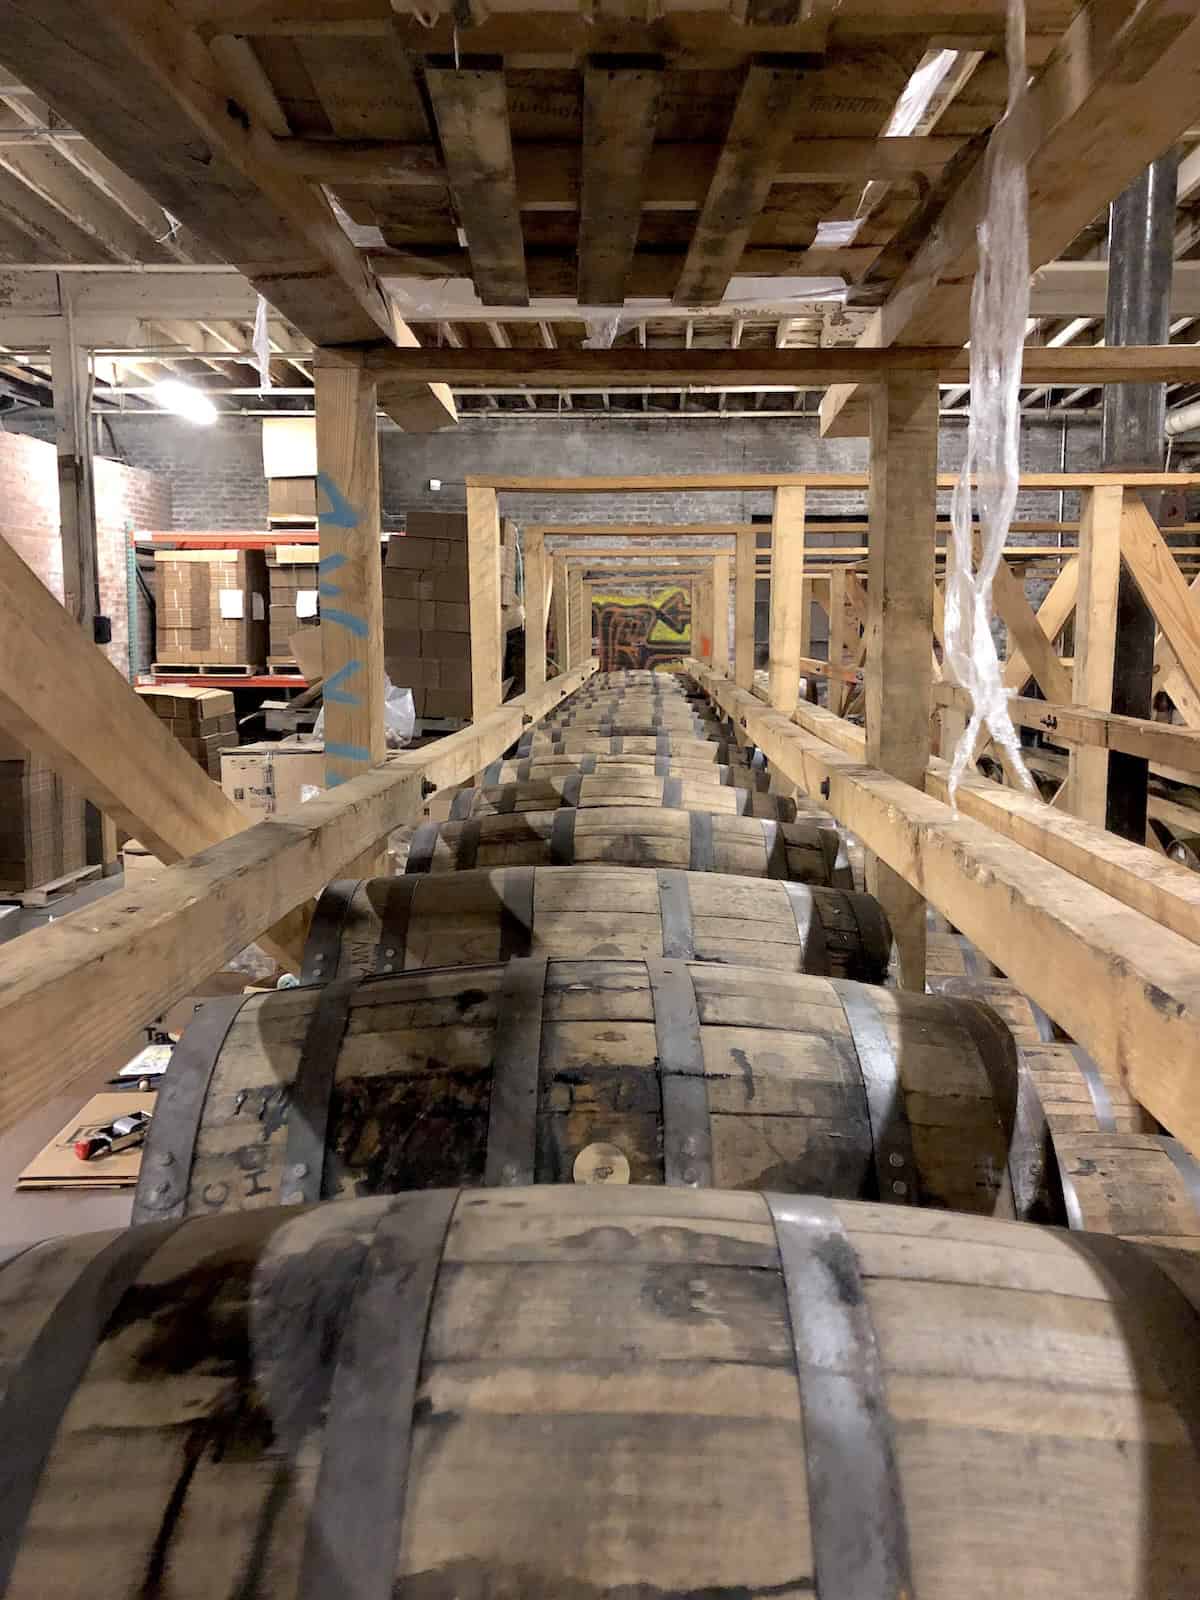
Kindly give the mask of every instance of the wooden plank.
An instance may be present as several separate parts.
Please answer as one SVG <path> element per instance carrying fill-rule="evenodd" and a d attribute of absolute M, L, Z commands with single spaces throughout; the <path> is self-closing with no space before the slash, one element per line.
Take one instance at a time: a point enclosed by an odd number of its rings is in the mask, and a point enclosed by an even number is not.
<path fill-rule="evenodd" d="M 1073 556 L 1066 563 L 1046 594 L 1036 614 L 1039 630 L 1052 645 L 1075 610 L 1079 579 L 1078 556 Z M 1019 649 L 1014 650 L 1011 639 L 1008 659 L 1004 665 L 1003 682 L 1008 689 L 1020 690 L 1031 675 L 1028 664 Z"/>
<path fill-rule="evenodd" d="M 1044 733 L 1054 743 L 1123 752 L 1178 771 L 1200 775 L 1200 730 L 1173 724 L 1118 715 L 1077 705 L 1063 705 L 1033 698 L 1013 697 L 1008 703 L 1014 724 Z M 967 707 L 967 692 L 950 683 L 934 686 L 934 704 L 959 710 Z"/>
<path fill-rule="evenodd" d="M 865 635 L 867 758 L 872 766 L 918 788 L 922 786 L 930 756 L 932 606 L 934 555 L 931 528 L 936 509 L 938 390 L 932 379 L 891 378 L 872 394 L 868 617 Z M 889 865 L 868 855 L 868 882 L 890 916 L 899 956 L 902 987 L 925 991 L 926 908 L 923 896 Z"/>
<path fill-rule="evenodd" d="M 1200 696 L 1194 694 L 1164 636 L 1160 633 L 1156 642 L 1154 664 L 1156 690 L 1160 689 L 1170 696 L 1172 702 L 1182 718 L 1190 727 L 1200 727 Z M 1189 586 L 1189 594 L 1195 596 L 1200 593 L 1200 576 L 1196 576 Z"/>
<path fill-rule="evenodd" d="M 806 106 L 802 88 L 804 71 L 784 64 L 752 61 L 745 73 L 730 124 L 672 299 L 676 305 L 716 305 L 721 301 L 745 251 Z"/>
<path fill-rule="evenodd" d="M 526 530 L 523 536 L 525 595 L 525 666 L 527 691 L 533 691 L 545 685 L 547 675 L 546 630 L 548 594 L 547 589 L 548 568 L 544 534 Z"/>
<path fill-rule="evenodd" d="M 646 491 L 768 490 L 778 486 L 817 489 L 868 489 L 870 481 L 867 473 L 773 473 L 747 472 L 743 473 L 706 473 L 570 476 L 493 474 L 466 474 L 465 485 L 494 488 L 499 491 L 547 493 L 638 493 Z M 1097 484 L 1118 481 L 1129 488 L 1200 488 L 1200 473 L 1114 472 L 1097 469 L 1091 472 L 1025 473 L 1019 479 L 1020 489 L 1083 490 Z M 937 488 L 954 489 L 958 475 L 944 472 L 936 477 Z M 575 535 L 584 531 L 567 527 L 565 531 Z M 933 518 L 928 521 L 932 538 Z M 621 527 L 623 535 L 631 531 Z"/>
<path fill-rule="evenodd" d="M 101 811 L 165 862 L 175 862 L 246 829 L 247 816 L 194 761 L 4 539 L 0 541 L 0 726 L 76 786 Z M 273 947 L 287 963 L 298 963 L 306 918 L 300 916 L 274 930 Z"/>
<path fill-rule="evenodd" d="M 790 713 L 798 702 L 800 669 L 799 662 L 805 550 L 804 535 L 806 492 L 803 487 L 778 487 L 775 491 L 772 528 L 772 560 L 770 581 L 769 688 L 771 704 L 777 709 Z"/>
<path fill-rule="evenodd" d="M 754 660 L 755 607 L 756 589 L 755 556 L 756 533 L 751 527 L 738 532 L 736 540 L 735 606 L 735 645 L 734 654 L 735 680 L 741 688 L 752 688 L 755 667 Z"/>
<path fill-rule="evenodd" d="M 1112 705 L 1118 581 L 1120 573 L 1123 490 L 1116 485 L 1086 491 L 1081 520 L 1079 568 L 1080 576 L 1076 616 L 1072 699 L 1076 704 L 1109 713 Z M 1104 828 L 1106 818 L 1109 762 L 1106 750 L 1079 745 L 1070 751 L 1066 807 L 1071 813 Z"/>
<path fill-rule="evenodd" d="M 1121 520 L 1121 554 L 1157 622 L 1182 674 L 1193 694 L 1200 695 L 1200 616 L 1193 605 L 1186 583 L 1170 550 L 1145 506 L 1137 496 L 1126 495 Z"/>
<path fill-rule="evenodd" d="M 832 673 L 838 673 L 844 666 L 849 641 L 847 627 L 849 619 L 846 601 L 846 572 L 842 569 L 834 569 L 830 575 L 828 650 L 828 661 Z M 831 677 L 829 696 L 829 706 L 835 713 L 840 714 L 844 700 L 843 679 Z"/>
<path fill-rule="evenodd" d="M 756 386 L 789 385 L 808 387 L 878 382 L 890 374 L 931 372 L 944 381 L 966 382 L 969 374 L 966 356 L 940 346 L 750 349 L 545 349 L 428 347 L 417 351 L 370 345 L 367 356 L 378 372 L 411 381 L 446 382 L 458 387 L 529 383 L 544 388 L 633 388 L 695 384 Z M 1200 349 L 1193 345 L 1131 346 L 1026 346 L 1023 357 L 1022 383 L 1061 386 L 1098 386 L 1119 382 L 1196 382 L 1200 377 Z M 507 303 L 527 304 L 527 296 Z"/>
<path fill-rule="evenodd" d="M 780 184 L 820 183 L 845 179 L 901 181 L 918 176 L 937 177 L 963 145 L 960 139 L 932 136 L 875 138 L 801 138 L 794 140 L 780 162 L 775 181 Z M 447 183 L 446 170 L 434 146 L 400 140 L 283 138 L 276 145 L 278 159 L 310 182 L 395 184 L 406 187 L 442 187 Z M 645 202 L 647 209 L 700 208 L 708 193 L 723 147 L 715 143 L 689 140 L 683 145 L 668 141 L 651 150 L 643 162 Z M 513 144 L 519 203 L 524 208 L 574 210 L 586 175 L 586 160 L 577 144 L 551 140 Z M 1044 293 L 1061 293 L 1052 281 Z"/>
<path fill-rule="evenodd" d="M 808 793 L 825 795 L 829 811 L 907 882 L 920 884 L 926 899 L 1032 998 L 1193 1152 L 1200 1150 L 1200 1095 L 1193 1067 L 1200 1045 L 1200 977 L 1195 944 L 965 814 L 956 817 L 948 806 L 818 739 L 696 661 L 689 668 L 726 713 L 740 721 L 779 772 Z M 1115 839 L 1111 843 L 1144 856 L 1150 873 L 1172 865 L 1140 847 Z M 1081 820 L 1059 819 L 1089 839 L 1107 837 Z M 802 705 L 801 716 L 818 709 Z"/>
<path fill-rule="evenodd" d="M 432 102 L 452 193 L 469 250 L 472 275 L 481 300 L 490 305 L 528 305 L 529 295 L 512 147 L 504 68 L 450 64 L 446 66 L 426 64 L 425 81 Z"/>
<path fill-rule="evenodd" d="M 1016 648 L 1028 664 L 1028 668 L 1048 699 L 1068 703 L 1073 699 L 1070 676 L 1038 621 L 1026 597 L 1023 583 L 1002 562 L 997 569 L 993 585 L 994 609 L 1009 631 L 1011 640 L 1010 653 Z"/>
<path fill-rule="evenodd" d="M 647 178 L 647 166 L 654 139 L 663 75 L 661 59 L 624 61 L 620 58 L 590 57 L 585 67 L 583 87 L 583 137 L 580 184 L 577 299 L 582 306 L 622 305 L 639 231 Z"/>
<path fill-rule="evenodd" d="M 384 758 L 384 673 L 378 440 L 375 382 L 359 365 L 328 361 L 319 352 L 314 367 L 318 476 L 319 563 L 325 718 L 325 775 L 327 788 L 336 786 Z"/>
<path fill-rule="evenodd" d="M 730 559 L 729 555 L 720 554 L 712 557 L 712 658 L 714 667 L 724 672 L 728 671 L 730 659 L 729 643 L 730 625 Z"/>
<path fill-rule="evenodd" d="M 590 652 L 590 632 L 585 626 L 583 592 L 584 580 L 582 571 L 568 563 L 567 582 L 567 603 L 570 646 L 568 656 L 569 666 L 573 669 L 581 664 Z"/>
<path fill-rule="evenodd" d="M 1030 266 L 1035 269 L 1058 256 L 1116 195 L 1189 128 L 1194 118 L 1193 76 L 1200 65 L 1200 19 L 1186 3 L 1093 0 L 1078 11 L 1043 67 L 1035 74 L 1014 142 L 1027 164 Z M 978 262 L 977 228 L 986 202 L 984 152 L 982 148 L 936 215 L 929 216 L 921 242 L 861 339 L 870 348 L 935 339 L 958 345 L 969 337 L 970 293 Z M 866 432 L 862 405 L 844 414 L 854 395 L 853 388 L 839 388 L 826 396 L 821 409 L 821 433 Z"/>
<path fill-rule="evenodd" d="M 469 614 L 471 649 L 472 719 L 479 720 L 500 705 L 503 637 L 501 626 L 500 526 L 497 494 L 492 489 L 467 488 Z"/>
<path fill-rule="evenodd" d="M 540 719 L 592 674 L 591 663 L 424 749 L 398 754 L 326 795 L 241 831 L 168 870 L 141 889 L 119 892 L 0 948 L 0 1035 L 5 1039 L 5 1070 L 0 1076 L 0 1130 L 5 1129 L 107 1059 L 114 1048 L 193 989 L 204 978 L 355 861 L 375 849 L 391 830 L 420 816 L 424 781 L 442 788 L 467 781 L 517 740 L 527 719 Z M 8 650 L 7 629 L 0 631 L 0 653 Z M 147 786 L 144 769 L 133 767 L 131 774 Z"/>

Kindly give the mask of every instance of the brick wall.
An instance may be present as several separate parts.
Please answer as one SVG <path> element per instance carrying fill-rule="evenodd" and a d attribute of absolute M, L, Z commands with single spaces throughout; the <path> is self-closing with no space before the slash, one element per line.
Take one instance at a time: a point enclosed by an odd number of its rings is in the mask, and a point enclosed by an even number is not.
<path fill-rule="evenodd" d="M 129 530 L 142 526 L 170 527 L 172 516 L 171 484 L 165 477 L 112 460 L 97 458 L 95 469 L 98 561 L 101 611 L 112 618 L 113 639 L 105 654 L 124 675 L 129 673 L 129 630 L 126 565 Z M 0 430 L 0 503 L 4 508 L 4 536 L 61 601 L 63 594 L 56 449 L 43 439 Z M 139 643 L 147 643 L 144 618 Z"/>
<path fill-rule="evenodd" d="M 867 458 L 866 440 L 820 440 L 814 418 L 783 419 L 750 417 L 676 422 L 653 419 L 472 418 L 436 435 L 406 435 L 387 425 L 380 432 L 384 525 L 401 527 L 406 510 L 460 511 L 465 505 L 464 476 L 475 473 L 594 475 L 669 472 L 865 471 Z M 126 415 L 105 420 L 106 452 L 170 478 L 177 529 L 265 528 L 266 489 L 261 460 L 261 427 L 257 418 L 227 419 L 202 429 L 172 418 Z M 649 520 L 726 521 L 770 514 L 769 494 L 737 492 L 671 495 L 504 496 L 504 510 L 520 522 Z M 1028 470 L 1058 470 L 1064 424 L 1026 420 L 1022 433 L 1022 465 Z M 1084 469 L 1099 460 L 1099 424 L 1077 419 L 1066 426 L 1067 468 Z M 814 514 L 862 512 L 864 497 L 853 493 L 822 493 L 811 500 Z M 944 470 L 953 470 L 961 461 L 966 429 L 957 423 L 942 428 L 940 452 Z M 1023 495 L 1020 513 L 1050 519 L 1058 517 L 1058 494 Z M 11 427 L 48 436 L 53 419 L 33 410 L 11 420 Z M 1067 496 L 1066 516 L 1075 515 L 1076 497 Z M 429 489 L 431 478 L 444 482 L 440 493 Z"/>

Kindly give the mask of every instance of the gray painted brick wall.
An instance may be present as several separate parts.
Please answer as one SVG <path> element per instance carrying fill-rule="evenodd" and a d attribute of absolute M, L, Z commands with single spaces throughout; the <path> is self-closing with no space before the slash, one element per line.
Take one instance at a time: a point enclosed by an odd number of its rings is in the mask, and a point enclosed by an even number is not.
<path fill-rule="evenodd" d="M 465 505 L 464 476 L 476 473 L 588 475 L 708 472 L 864 471 L 868 459 L 865 439 L 820 440 L 815 419 L 737 418 L 694 420 L 494 417 L 468 420 L 438 435 L 406 435 L 387 425 L 381 433 L 382 499 L 385 526 L 400 527 L 407 509 L 460 509 Z M 224 420 L 207 429 L 159 416 L 121 416 L 105 419 L 101 453 L 165 474 L 170 480 L 177 529 L 264 528 L 267 490 L 262 474 L 260 422 L 252 418 Z M 726 492 L 664 495 L 583 496 L 507 495 L 503 509 L 520 522 L 653 521 L 739 521 L 770 513 L 769 493 Z M 1022 435 L 1022 466 L 1029 471 L 1057 471 L 1063 446 L 1063 424 L 1026 420 Z M 1097 463 L 1099 424 L 1080 420 L 1067 425 L 1067 469 L 1083 469 Z M 824 492 L 811 498 L 812 515 L 861 512 L 864 502 L 859 494 Z M 944 470 L 954 470 L 961 461 L 966 429 L 958 424 L 943 426 L 939 453 Z M 4 418 L 8 430 L 53 437 L 52 417 L 32 410 Z M 1019 513 L 1051 520 L 1060 514 L 1056 493 L 1023 494 Z M 1068 495 L 1066 517 L 1076 514 L 1077 497 Z M 429 490 L 430 479 L 443 480 L 440 493 Z"/>

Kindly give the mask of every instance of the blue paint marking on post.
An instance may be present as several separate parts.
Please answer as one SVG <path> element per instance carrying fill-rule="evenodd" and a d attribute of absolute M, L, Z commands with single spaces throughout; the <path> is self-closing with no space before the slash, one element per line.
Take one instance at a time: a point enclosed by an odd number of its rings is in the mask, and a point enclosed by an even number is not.
<path fill-rule="evenodd" d="M 327 679 L 324 686 L 324 701 L 354 706 L 361 705 L 361 696 L 353 691 L 347 691 L 343 686 L 345 681 L 361 670 L 363 663 L 355 657 Z"/>
<path fill-rule="evenodd" d="M 337 528 L 352 529 L 357 528 L 359 524 L 359 513 L 347 500 L 335 482 L 325 473 L 319 472 L 317 478 L 318 490 L 325 495 L 330 509 L 326 511 L 319 511 L 319 520 Z"/>
<path fill-rule="evenodd" d="M 345 777 L 335 772 L 331 772 L 327 766 L 326 771 L 326 789 L 332 789 L 348 781 Z"/>
<path fill-rule="evenodd" d="M 345 565 L 348 559 L 344 553 L 336 552 L 323 556 L 318 563 L 318 572 L 332 573 Z"/>
<path fill-rule="evenodd" d="M 325 746 L 325 757 L 352 761 L 371 762 L 371 752 L 365 747 L 349 744 L 332 743 L 326 739 Z"/>
<path fill-rule="evenodd" d="M 318 587 L 318 592 L 322 598 L 331 598 L 339 596 L 343 591 L 341 585 L 323 582 L 319 582 Z"/>
<path fill-rule="evenodd" d="M 324 607 L 321 616 L 322 624 L 335 623 L 344 627 L 358 638 L 365 638 L 368 633 L 368 627 L 365 620 L 351 613 L 336 608 Z"/>

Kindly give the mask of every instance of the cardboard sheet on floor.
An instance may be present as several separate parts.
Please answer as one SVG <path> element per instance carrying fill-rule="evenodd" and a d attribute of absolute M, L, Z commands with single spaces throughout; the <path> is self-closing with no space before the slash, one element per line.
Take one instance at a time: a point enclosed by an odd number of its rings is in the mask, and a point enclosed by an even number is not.
<path fill-rule="evenodd" d="M 129 1187 L 136 1183 L 140 1169 L 143 1146 L 82 1162 L 75 1154 L 74 1144 L 120 1116 L 139 1111 L 153 1112 L 157 1095 L 153 1092 L 126 1091 L 102 1093 L 92 1096 L 17 1177 L 17 1190 Z"/>

